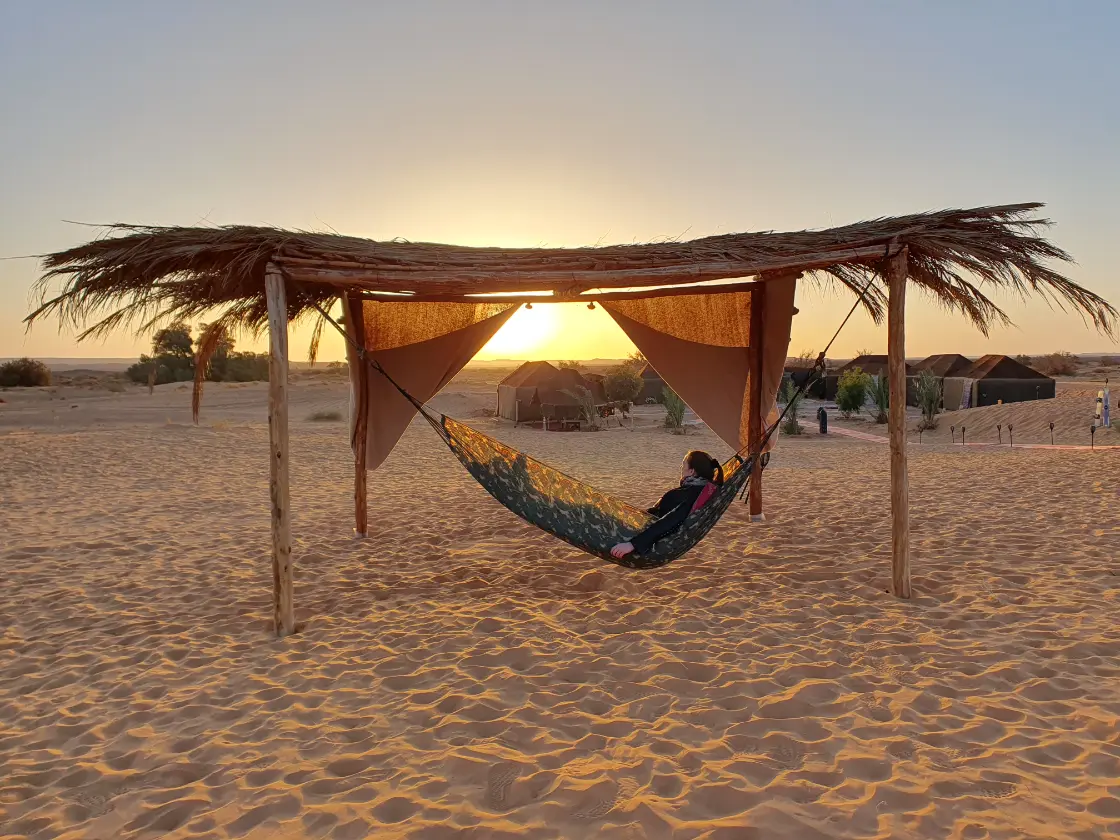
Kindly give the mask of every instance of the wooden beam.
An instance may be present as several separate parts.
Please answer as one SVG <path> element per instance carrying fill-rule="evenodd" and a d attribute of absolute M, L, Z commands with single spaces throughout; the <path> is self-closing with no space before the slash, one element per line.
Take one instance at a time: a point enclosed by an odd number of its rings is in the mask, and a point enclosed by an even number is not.
<path fill-rule="evenodd" d="M 760 459 L 754 463 L 749 481 L 749 512 L 752 521 L 764 521 L 762 498 L 762 480 L 761 453 L 758 449 L 763 436 L 764 420 L 762 412 L 763 387 L 762 389 L 763 332 L 765 301 L 765 284 L 760 284 L 751 292 L 749 336 L 749 369 L 748 373 L 749 401 L 748 436 L 752 453 L 757 453 Z"/>
<path fill-rule="evenodd" d="M 362 299 L 383 302 L 445 302 L 543 304 L 566 303 L 586 303 L 593 302 L 608 303 L 614 301 L 658 298 L 676 296 L 751 291 L 765 281 L 760 278 L 752 281 L 720 284 L 698 284 L 637 291 L 598 292 L 584 292 L 578 295 L 540 294 L 504 294 L 482 295 L 444 294 L 423 294 L 407 295 L 378 292 L 360 292 Z"/>
<path fill-rule="evenodd" d="M 892 531 L 892 591 L 899 598 L 911 598 L 911 586 L 909 542 L 908 485 L 906 438 L 905 309 L 908 250 L 905 246 L 899 253 L 888 260 L 887 274 L 888 288 L 888 337 L 889 425 Z"/>
<path fill-rule="evenodd" d="M 355 519 L 354 536 L 360 538 L 368 537 L 367 459 L 369 392 L 369 366 L 364 363 L 348 343 L 347 348 L 351 368 L 356 374 L 353 378 L 357 386 L 355 394 L 355 436 L 353 440 L 355 478 L 354 493 Z M 363 347 L 365 340 L 361 298 L 356 295 L 346 295 L 342 300 L 348 333 Z"/>
<path fill-rule="evenodd" d="M 438 269 L 414 269 L 332 262 L 330 267 L 314 259 L 283 257 L 276 258 L 291 278 L 298 282 L 321 283 L 371 291 L 392 291 L 415 292 L 422 286 L 429 295 L 476 293 L 481 285 L 488 292 L 519 292 L 545 290 L 577 290 L 695 284 L 705 281 L 734 279 L 781 271 L 807 271 L 839 264 L 879 262 L 884 256 L 884 245 L 876 245 L 762 259 L 707 262 L 649 268 L 610 269 L 477 271 L 464 267 L 450 266 Z"/>
<path fill-rule="evenodd" d="M 289 475 L 288 384 L 288 321 L 284 279 L 279 270 L 270 263 L 266 269 L 265 284 L 269 321 L 270 346 L 269 367 L 269 413 L 271 522 L 274 595 L 273 609 L 275 632 L 280 638 L 295 632 L 291 552 L 292 547 Z"/>

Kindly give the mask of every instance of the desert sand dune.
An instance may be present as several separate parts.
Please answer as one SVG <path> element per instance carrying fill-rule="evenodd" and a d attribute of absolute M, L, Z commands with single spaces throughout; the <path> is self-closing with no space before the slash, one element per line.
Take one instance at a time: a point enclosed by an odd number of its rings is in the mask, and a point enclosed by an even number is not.
<path fill-rule="evenodd" d="M 0 561 L 5 571 L 0 614 L 0 836 L 39 838 L 712 838 L 1099 838 L 1120 835 L 1120 567 L 1120 454 L 921 447 L 910 454 L 915 599 L 903 603 L 886 594 L 890 551 L 887 447 L 834 437 L 783 438 L 765 478 L 766 525 L 752 525 L 738 503 L 697 550 L 661 571 L 637 573 L 598 562 L 521 523 L 474 484 L 422 422 L 414 423 L 385 467 L 370 476 L 372 539 L 351 539 L 351 464 L 344 423 L 307 421 L 313 411 L 347 411 L 344 386 L 303 381 L 292 388 L 292 480 L 299 635 L 279 641 L 271 636 L 265 387 L 209 386 L 200 427 L 189 424 L 189 393 L 176 387 L 49 400 L 6 394 L 0 409 Z M 692 447 L 726 451 L 707 431 L 677 437 L 647 426 L 592 434 L 516 430 L 479 416 L 479 427 L 613 493 L 643 502 L 672 484 L 682 452 Z M 462 417 L 492 407 L 492 385 L 456 382 L 436 405 Z"/>

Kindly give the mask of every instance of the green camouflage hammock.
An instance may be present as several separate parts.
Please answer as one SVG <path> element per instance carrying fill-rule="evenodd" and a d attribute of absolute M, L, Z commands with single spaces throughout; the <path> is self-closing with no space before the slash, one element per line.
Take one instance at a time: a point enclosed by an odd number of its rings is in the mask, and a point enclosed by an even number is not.
<path fill-rule="evenodd" d="M 529 523 L 588 553 L 610 562 L 634 569 L 649 569 L 666 565 L 689 551 L 711 530 L 745 486 L 751 471 L 751 462 L 735 456 L 724 465 L 725 481 L 700 509 L 692 512 L 679 528 L 658 540 L 646 554 L 632 553 L 620 559 L 610 555 L 611 547 L 626 541 L 656 521 L 656 516 L 613 498 L 466 425 L 446 416 L 435 417 L 420 406 L 421 412 L 476 481 L 504 506 Z"/>

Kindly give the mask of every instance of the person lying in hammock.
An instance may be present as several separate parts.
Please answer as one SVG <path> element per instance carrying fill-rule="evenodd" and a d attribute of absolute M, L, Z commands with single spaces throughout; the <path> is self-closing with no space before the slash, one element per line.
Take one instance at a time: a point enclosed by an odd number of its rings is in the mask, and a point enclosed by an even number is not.
<path fill-rule="evenodd" d="M 648 552 L 655 542 L 679 529 L 691 512 L 699 509 L 714 495 L 716 488 L 724 482 L 722 467 L 719 462 L 706 452 L 695 450 L 687 454 L 682 463 L 680 485 L 664 494 L 658 503 L 646 511 L 659 518 L 628 541 L 615 545 L 611 550 L 611 556 L 620 559 L 634 552 L 640 555 Z"/>

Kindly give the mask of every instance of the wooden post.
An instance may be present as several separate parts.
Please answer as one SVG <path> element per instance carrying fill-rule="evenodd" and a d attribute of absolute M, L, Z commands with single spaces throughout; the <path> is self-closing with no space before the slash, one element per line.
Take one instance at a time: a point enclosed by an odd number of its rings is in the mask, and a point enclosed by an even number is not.
<path fill-rule="evenodd" d="M 888 292 L 888 337 L 889 423 L 892 531 L 892 591 L 896 597 L 911 598 L 911 577 L 910 572 L 906 427 L 905 320 L 905 304 L 907 277 L 908 248 L 904 246 L 897 254 L 889 258 L 887 270 Z"/>
<path fill-rule="evenodd" d="M 287 388 L 288 360 L 288 322 L 284 278 L 273 264 L 266 267 L 265 283 L 269 322 L 270 345 L 269 368 L 269 410 L 271 529 L 273 547 L 274 623 L 277 636 L 284 637 L 295 631 L 293 589 L 289 471 L 288 393 Z"/>
<path fill-rule="evenodd" d="M 762 413 L 762 386 L 763 334 L 765 295 L 765 283 L 760 283 L 757 288 L 751 289 L 749 339 L 749 367 L 748 376 L 749 398 L 748 436 L 751 452 L 758 454 L 759 458 L 753 465 L 749 481 L 749 510 L 751 521 L 765 521 L 762 503 L 762 468 L 760 463 L 761 453 L 756 453 L 763 436 L 764 419 Z"/>
<path fill-rule="evenodd" d="M 368 534 L 367 469 L 369 387 L 369 367 L 352 348 L 348 347 L 348 358 L 354 372 L 352 379 L 357 385 L 356 391 L 354 452 L 355 481 L 354 488 L 355 519 L 354 536 L 358 538 L 366 538 Z M 362 301 L 356 297 L 344 297 L 343 302 L 345 317 L 350 334 L 355 340 L 364 345 L 364 323 L 362 311 Z"/>

